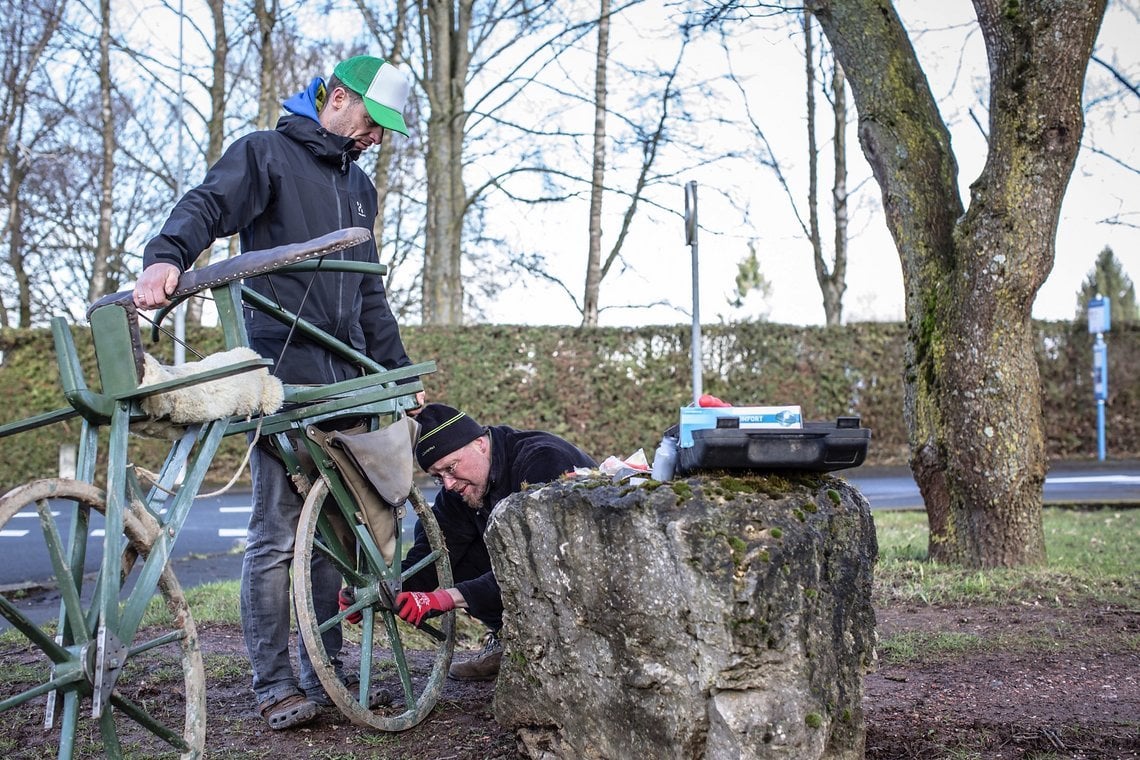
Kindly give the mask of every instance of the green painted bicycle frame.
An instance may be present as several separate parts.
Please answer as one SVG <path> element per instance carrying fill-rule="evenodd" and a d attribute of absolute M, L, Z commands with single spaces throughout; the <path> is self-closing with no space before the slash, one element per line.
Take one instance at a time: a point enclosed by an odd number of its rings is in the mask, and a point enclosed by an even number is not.
<path fill-rule="evenodd" d="M 135 641 L 146 610 L 220 444 L 227 435 L 256 434 L 275 442 L 290 472 L 303 472 L 292 439 L 304 444 L 349 524 L 353 524 L 353 499 L 317 445 L 303 435 L 307 426 L 346 416 L 391 420 L 416 404 L 415 395 L 424 388 L 418 377 L 435 371 L 434 361 L 390 370 L 235 281 L 211 288 L 226 347 L 248 346 L 242 306 L 261 310 L 294 328 L 299 335 L 360 366 L 365 375 L 324 386 L 286 386 L 283 409 L 259 419 L 222 419 L 186 427 L 183 436 L 173 443 L 153 485 L 145 487 L 133 469 L 129 451 L 130 425 L 146 419 L 139 402 L 152 394 L 267 367 L 271 360 L 256 360 L 140 388 L 138 324 L 130 304 L 114 303 L 95 309 L 90 316 L 100 390 L 87 386 L 69 326 L 62 317 L 51 320 L 62 388 L 68 407 L 0 427 L 0 437 L 79 416 L 82 420 L 75 479 L 94 484 L 98 467 L 100 430 L 106 430 L 105 475 L 106 502 L 103 553 L 91 603 L 85 615 L 79 596 L 77 579 L 83 574 L 88 532 L 87 513 L 72 502 L 69 534 L 59 537 L 51 526 L 45 528 L 61 590 L 58 642 L 50 640 L 1 597 L 0 611 L 55 663 L 49 682 L 0 703 L 0 711 L 49 693 L 45 725 L 61 727 L 59 759 L 73 758 L 80 698 L 91 696 L 91 717 L 99 721 L 107 758 L 123 757 L 108 705 L 120 710 L 183 753 L 189 749 L 177 732 L 156 722 L 143 709 L 114 694 L 115 683 L 129 655 L 177 639 L 178 630 L 150 641 Z M 320 547 L 348 579 L 364 586 L 357 562 L 361 551 L 370 570 L 387 580 L 399 581 L 398 561 L 389 567 L 366 531 L 357 530 L 354 548 L 326 538 Z M 126 592 L 120 587 L 125 549 L 124 512 L 144 509 L 160 526 L 131 588 Z M 384 272 L 382 266 L 323 260 L 319 269 Z M 319 268 L 309 261 L 282 270 Z M 397 530 L 397 557 L 404 555 Z"/>

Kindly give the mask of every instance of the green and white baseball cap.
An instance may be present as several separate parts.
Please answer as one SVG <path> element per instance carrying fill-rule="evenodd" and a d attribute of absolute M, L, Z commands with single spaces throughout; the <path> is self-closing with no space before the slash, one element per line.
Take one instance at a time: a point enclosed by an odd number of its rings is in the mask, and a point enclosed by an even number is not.
<path fill-rule="evenodd" d="M 380 58 L 368 56 L 357 56 L 338 63 L 333 73 L 343 84 L 362 96 L 367 111 L 375 122 L 386 129 L 396 131 L 406 136 L 408 132 L 403 116 L 403 112 L 411 87 L 410 78 L 399 67 Z"/>

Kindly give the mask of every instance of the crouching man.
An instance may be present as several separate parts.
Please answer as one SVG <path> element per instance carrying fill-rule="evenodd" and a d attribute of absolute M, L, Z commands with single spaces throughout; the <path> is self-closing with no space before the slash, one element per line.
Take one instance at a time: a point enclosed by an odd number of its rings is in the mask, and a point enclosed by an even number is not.
<path fill-rule="evenodd" d="M 489 517 L 496 504 L 525 485 L 550 482 L 578 467 L 596 468 L 596 462 L 577 447 L 552 433 L 501 426 L 484 427 L 464 413 L 443 404 L 427 404 L 416 417 L 422 428 L 415 450 L 418 465 L 441 486 L 432 508 L 449 552 L 455 587 L 441 589 L 432 565 L 406 580 L 396 600 L 400 617 L 417 626 L 426 616 L 461 608 L 488 627 L 482 652 L 470 660 L 451 664 L 449 677 L 458 680 L 493 680 L 499 672 L 503 648 L 499 636 L 502 623 L 503 604 L 484 538 Z M 417 523 L 414 543 L 403 565 L 411 566 L 431 552 L 424 528 Z"/>

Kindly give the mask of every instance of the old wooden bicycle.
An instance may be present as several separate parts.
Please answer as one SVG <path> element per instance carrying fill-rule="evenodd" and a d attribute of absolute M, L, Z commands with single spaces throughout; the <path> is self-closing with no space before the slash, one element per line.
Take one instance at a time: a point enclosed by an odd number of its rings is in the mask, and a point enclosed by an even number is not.
<path fill-rule="evenodd" d="M 96 353 L 98 391 L 87 385 L 70 328 L 63 318 L 53 319 L 52 330 L 66 408 L 0 426 L 0 437 L 77 417 L 80 422 L 76 478 L 35 480 L 0 497 L 0 529 L 32 511 L 40 526 L 31 538 L 50 560 L 61 598 L 58 620 L 40 626 L 0 595 L 0 612 L 22 636 L 28 673 L 10 674 L 0 685 L 0 711 L 40 708 L 60 759 L 97 753 L 122 758 L 127 735 L 135 753 L 196 758 L 205 753 L 206 677 L 193 616 L 168 560 L 224 437 L 235 435 L 272 444 L 305 497 L 294 553 L 294 599 L 301 636 L 328 696 L 353 722 L 395 732 L 417 725 L 433 709 L 446 677 L 454 646 L 454 611 L 417 630 L 394 615 L 393 601 L 404 579 L 431 563 L 444 587 L 451 584 L 451 571 L 440 531 L 421 493 L 409 482 L 408 498 L 432 545 L 432 553 L 414 567 L 401 566 L 407 546 L 399 528 L 403 504 L 381 499 L 361 504 L 361 474 L 329 454 L 327 435 L 352 423 L 357 432 L 378 433 L 406 424 L 423 376 L 435 370 L 433 361 L 390 370 L 251 289 L 242 279 L 288 270 L 296 272 L 383 271 L 383 266 L 342 260 L 335 253 L 368 240 L 369 231 L 351 227 L 302 244 L 249 253 L 184 274 L 171 300 L 212 297 L 227 351 L 249 348 L 242 309 L 259 309 L 290 325 L 294 333 L 358 364 L 361 376 L 322 386 L 282 386 L 283 403 L 274 411 L 168 424 L 171 441 L 165 460 L 151 473 L 132 460 L 132 429 L 156 422 L 145 409 L 148 399 L 236 379 L 266 378 L 273 361 L 256 356 L 212 365 L 146 385 L 138 315 L 127 291 L 95 302 L 87 312 Z M 316 554 L 332 562 L 355 593 L 355 604 L 325 620 L 318 619 L 309 581 L 310 561 Z M 342 679 L 322 643 L 322 633 L 354 613 L 363 613 L 359 629 L 352 627 L 340 656 L 353 677 Z M 370 710 L 370 697 L 386 686 L 389 702 Z M 103 546 L 97 564 L 88 559 L 88 546 Z M 165 615 L 149 604 L 157 594 L 165 601 Z M 411 448 L 398 463 L 410 473 Z M 156 330 L 167 310 L 155 318 Z"/>

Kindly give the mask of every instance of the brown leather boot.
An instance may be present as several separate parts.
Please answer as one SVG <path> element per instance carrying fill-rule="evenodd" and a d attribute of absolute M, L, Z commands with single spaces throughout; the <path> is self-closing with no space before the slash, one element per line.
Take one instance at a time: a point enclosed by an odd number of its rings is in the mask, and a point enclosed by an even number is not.
<path fill-rule="evenodd" d="M 272 729 L 278 730 L 286 729 L 305 724 L 313 720 L 318 712 L 318 706 L 300 693 L 295 693 L 280 699 L 269 698 L 258 705 L 258 711 Z"/>
<path fill-rule="evenodd" d="M 489 631 L 484 638 L 484 647 L 479 654 L 468 660 L 458 663 L 453 663 L 450 667 L 448 677 L 455 680 L 474 681 L 483 681 L 494 680 L 499 672 L 503 653 L 503 645 L 498 636 L 498 632 Z"/>

